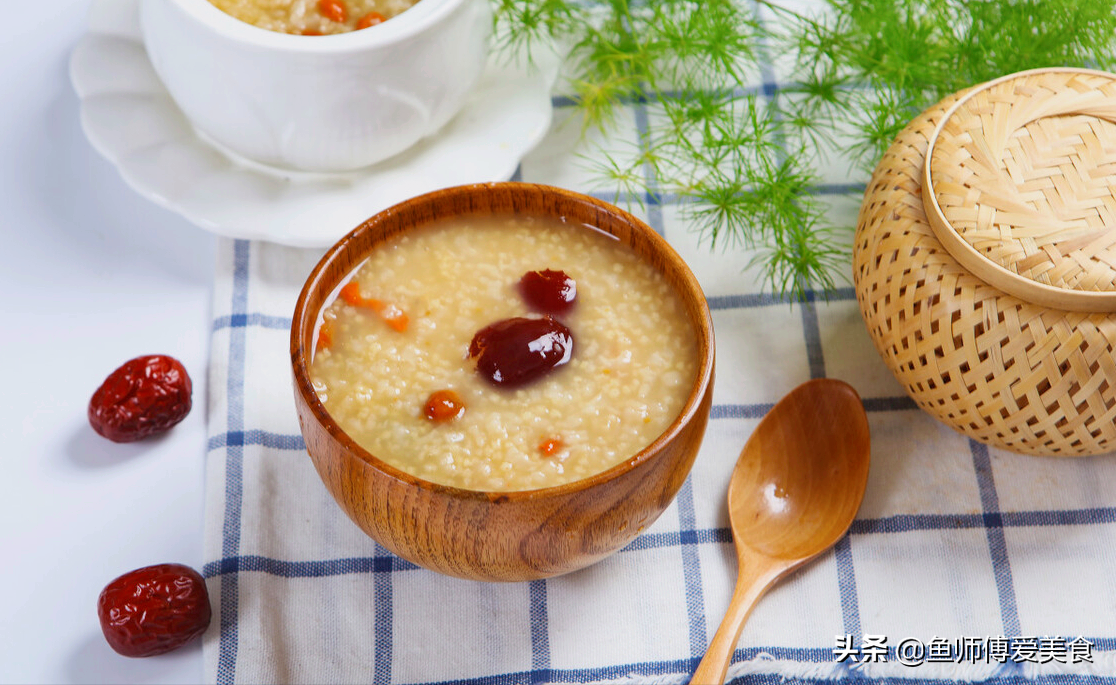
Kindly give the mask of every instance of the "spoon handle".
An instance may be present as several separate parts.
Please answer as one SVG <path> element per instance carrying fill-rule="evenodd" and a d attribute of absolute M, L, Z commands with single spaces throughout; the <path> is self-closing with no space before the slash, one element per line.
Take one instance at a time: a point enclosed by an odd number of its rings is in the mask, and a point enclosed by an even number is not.
<path fill-rule="evenodd" d="M 750 569 L 742 563 L 731 601 L 724 617 L 707 650 L 690 681 L 691 685 L 723 685 L 737 643 L 745 622 L 757 602 L 779 575 L 778 569 L 766 568 L 756 568 L 756 564 L 750 564 Z"/>

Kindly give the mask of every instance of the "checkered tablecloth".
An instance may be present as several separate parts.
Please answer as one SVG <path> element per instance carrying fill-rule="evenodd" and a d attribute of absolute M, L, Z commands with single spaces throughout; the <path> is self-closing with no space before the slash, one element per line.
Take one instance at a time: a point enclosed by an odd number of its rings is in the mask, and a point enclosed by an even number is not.
<path fill-rule="evenodd" d="M 652 194 L 635 211 L 671 242 L 699 277 L 714 315 L 718 352 L 714 404 L 707 434 L 691 476 L 670 508 L 628 547 L 595 566 L 560 578 L 516 584 L 489 584 L 442 577 L 395 557 L 361 533 L 331 500 L 305 452 L 293 405 L 288 354 L 290 319 L 298 290 L 322 251 L 230 240 L 220 240 L 214 302 L 208 412 L 206 565 L 216 619 L 204 640 L 205 674 L 210 681 L 296 683 L 682 683 L 697 664 L 727 607 L 736 571 L 724 500 L 729 474 L 747 437 L 771 405 L 802 381 L 823 376 L 846 380 L 863 396 L 872 432 L 872 462 L 867 493 L 851 532 L 833 549 L 764 597 L 745 627 L 729 674 L 739 683 L 856 679 L 1082 683 L 1116 679 L 1116 458 L 1061 460 L 1017 456 L 968 440 L 918 410 L 890 374 L 870 342 L 849 286 L 792 304 L 764 293 L 745 249 L 710 249 L 685 225 L 677 198 Z M 594 155 L 594 138 L 582 139 L 568 102 L 559 97 L 553 131 L 521 164 L 516 177 L 615 198 L 596 188 L 579 155 Z M 854 224 L 862 187 L 837 157 L 816 192 L 836 223 Z M 647 103 L 632 103 L 607 147 L 633 145 L 655 112 Z M 776 71 L 768 70 L 756 91 L 777 98 Z"/>

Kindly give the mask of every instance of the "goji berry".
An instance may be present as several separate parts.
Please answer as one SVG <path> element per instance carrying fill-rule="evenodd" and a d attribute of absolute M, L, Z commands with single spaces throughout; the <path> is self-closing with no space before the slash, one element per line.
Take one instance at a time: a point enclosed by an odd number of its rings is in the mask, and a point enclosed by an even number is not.
<path fill-rule="evenodd" d="M 424 407 L 424 414 L 426 418 L 436 423 L 446 422 L 460 417 L 465 412 L 465 404 L 458 394 L 452 390 L 438 390 L 430 395 Z"/>

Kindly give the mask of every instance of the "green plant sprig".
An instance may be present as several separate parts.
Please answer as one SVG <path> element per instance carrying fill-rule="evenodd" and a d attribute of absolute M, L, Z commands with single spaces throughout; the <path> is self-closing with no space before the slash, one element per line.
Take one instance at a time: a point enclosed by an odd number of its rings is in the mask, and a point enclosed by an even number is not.
<path fill-rule="evenodd" d="M 683 219 L 712 247 L 741 244 L 754 250 L 767 288 L 778 294 L 804 300 L 811 291 L 825 293 L 847 278 L 850 230 L 827 221 L 825 207 L 815 197 L 824 150 L 833 148 L 856 165 L 862 181 L 898 133 L 917 113 L 956 90 L 1011 72 L 1043 66 L 1111 67 L 1116 53 L 1116 0 L 1078 0 L 1068 3 L 1039 0 L 828 0 L 815 16 L 794 12 L 770 0 L 599 0 L 495 0 L 500 49 L 510 54 L 528 54 L 536 41 L 553 41 L 566 48 L 568 80 L 585 126 L 612 132 L 619 108 L 632 102 L 647 103 L 650 123 L 630 156 L 600 150 L 594 168 L 601 183 L 635 199 L 668 192 L 679 198 Z M 746 85 L 760 82 L 772 55 L 790 55 L 798 68 L 773 98 Z M 758 22 L 760 7 L 768 9 L 778 21 Z"/>

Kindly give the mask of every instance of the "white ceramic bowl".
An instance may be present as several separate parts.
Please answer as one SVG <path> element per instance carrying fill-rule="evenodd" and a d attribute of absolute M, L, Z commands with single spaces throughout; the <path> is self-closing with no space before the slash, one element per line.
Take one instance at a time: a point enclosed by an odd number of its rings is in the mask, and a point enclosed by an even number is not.
<path fill-rule="evenodd" d="M 375 27 L 343 34 L 324 36 L 289 35 L 258 28 L 224 13 L 206 0 L 141 0 L 141 22 L 145 45 L 153 66 L 177 104 L 200 133 L 232 153 L 266 165 L 309 171 L 342 171 L 362 168 L 401 152 L 445 125 L 463 105 L 466 95 L 485 67 L 492 16 L 487 0 L 420 0 L 414 7 Z"/>

